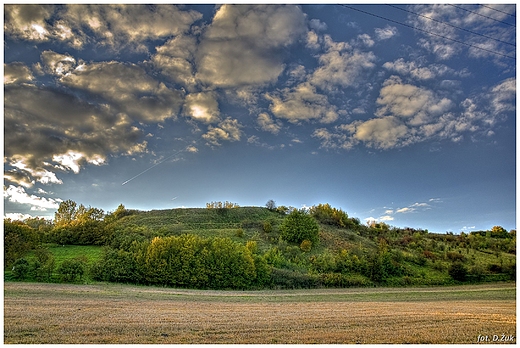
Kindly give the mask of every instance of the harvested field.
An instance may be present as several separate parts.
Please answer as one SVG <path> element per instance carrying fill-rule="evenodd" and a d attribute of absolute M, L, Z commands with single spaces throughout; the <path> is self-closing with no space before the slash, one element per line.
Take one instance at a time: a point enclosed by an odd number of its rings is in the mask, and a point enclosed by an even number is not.
<path fill-rule="evenodd" d="M 477 343 L 477 339 L 488 337 L 488 343 L 500 343 L 501 339 L 509 338 L 504 343 L 516 343 L 516 283 L 509 283 L 437 288 L 325 289 L 282 291 L 205 291 L 105 284 L 93 285 L 75 285 L 8 282 L 4 284 L 4 343 L 68 343 L 135 343 L 323 343 Z"/>

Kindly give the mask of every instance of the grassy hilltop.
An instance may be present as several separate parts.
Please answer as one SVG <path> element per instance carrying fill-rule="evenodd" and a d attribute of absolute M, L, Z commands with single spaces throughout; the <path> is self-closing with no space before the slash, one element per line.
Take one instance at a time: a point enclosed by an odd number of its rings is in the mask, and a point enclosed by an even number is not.
<path fill-rule="evenodd" d="M 347 213 L 323 203 L 304 211 L 282 207 L 240 207 L 230 203 L 213 202 L 205 208 L 191 208 L 143 211 L 128 210 L 121 205 L 114 213 L 102 214 L 95 208 L 76 207 L 75 202 L 67 201 L 52 224 L 45 224 L 41 221 L 6 222 L 6 278 L 33 279 L 47 281 L 79 281 L 94 280 L 193 288 L 304 288 L 327 287 L 434 285 L 514 280 L 516 272 L 516 231 L 507 232 L 497 225 L 488 231 L 476 231 L 469 234 L 434 234 L 420 229 L 392 227 L 384 223 L 361 224 L 358 219 L 348 217 Z M 26 239 L 25 253 L 12 252 L 11 244 Z M 75 247 L 76 257 L 64 257 L 63 253 Z"/>

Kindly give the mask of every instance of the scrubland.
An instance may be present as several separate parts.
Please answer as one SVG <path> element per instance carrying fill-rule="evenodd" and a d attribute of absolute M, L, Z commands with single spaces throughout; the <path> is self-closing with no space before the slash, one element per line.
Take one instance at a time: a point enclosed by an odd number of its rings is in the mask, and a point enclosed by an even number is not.
<path fill-rule="evenodd" d="M 488 343 L 516 343 L 516 286 L 514 282 L 446 287 L 412 288 L 372 288 L 242 291 L 193 290 L 109 284 L 80 285 L 6 282 L 4 286 L 4 343 L 40 344 L 165 343 L 175 344 L 186 343 L 286 343 L 301 344 L 318 343 L 325 344 L 346 343 L 453 343 L 470 344 L 488 336 Z"/>

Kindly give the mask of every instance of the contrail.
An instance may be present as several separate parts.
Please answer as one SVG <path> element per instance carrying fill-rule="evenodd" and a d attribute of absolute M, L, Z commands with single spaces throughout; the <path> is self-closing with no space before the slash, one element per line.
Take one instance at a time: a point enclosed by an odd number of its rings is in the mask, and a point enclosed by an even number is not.
<path fill-rule="evenodd" d="M 131 178 L 122 183 L 122 186 L 128 183 L 138 177 L 157 166 L 169 159 L 182 152 L 186 150 L 184 149 L 182 150 L 180 150 L 171 155 L 159 162 L 155 164 L 143 171 Z"/>

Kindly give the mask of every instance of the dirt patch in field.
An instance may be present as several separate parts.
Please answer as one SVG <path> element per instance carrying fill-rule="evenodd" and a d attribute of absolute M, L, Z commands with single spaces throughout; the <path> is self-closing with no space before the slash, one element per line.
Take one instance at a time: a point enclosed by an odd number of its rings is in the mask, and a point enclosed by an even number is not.
<path fill-rule="evenodd" d="M 327 300 L 301 301 L 294 294 L 304 295 L 306 291 L 262 292 L 249 292 L 258 296 L 254 301 L 243 301 L 244 292 L 215 292 L 105 285 L 83 286 L 45 284 L 5 283 L 4 288 L 4 343 L 89 343 L 93 344 L 106 343 L 290 343 L 298 344 L 313 343 L 331 344 L 336 343 L 476 343 L 478 339 L 488 337 L 489 342 L 512 335 L 516 343 L 516 307 L 515 298 L 496 300 L 488 298 L 466 300 L 404 301 L 345 301 L 345 294 L 358 292 L 371 294 L 370 289 L 358 289 L 309 291 L 310 296 L 327 294 Z M 270 296 L 286 296 L 283 301 L 263 301 Z M 392 296 L 391 290 L 382 290 L 388 296 Z M 445 288 L 437 288 L 441 297 Z M 198 302 L 195 295 L 205 298 Z"/>

